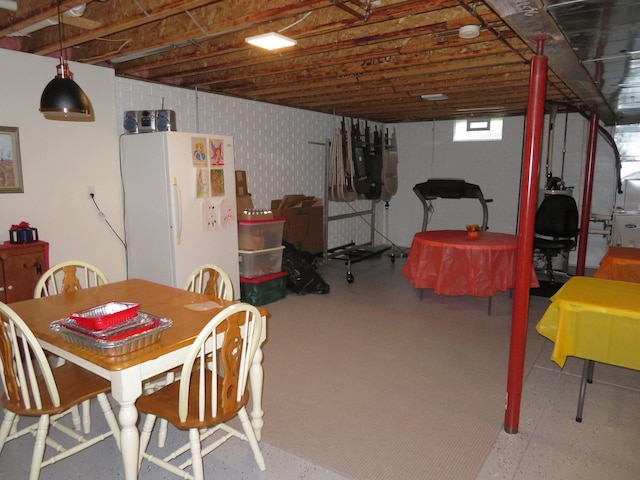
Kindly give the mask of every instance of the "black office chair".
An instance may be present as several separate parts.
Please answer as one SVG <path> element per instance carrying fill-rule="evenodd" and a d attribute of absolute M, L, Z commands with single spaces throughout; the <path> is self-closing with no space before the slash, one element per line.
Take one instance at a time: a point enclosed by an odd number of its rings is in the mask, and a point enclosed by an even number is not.
<path fill-rule="evenodd" d="M 474 184 L 468 183 L 461 179 L 441 179 L 430 179 L 425 182 L 414 185 L 413 190 L 423 205 L 424 211 L 422 227 L 422 231 L 426 231 L 430 213 L 434 210 L 430 201 L 439 198 L 457 199 L 464 198 L 475 198 L 479 200 L 481 204 L 483 212 L 483 218 L 481 226 L 481 231 L 486 231 L 488 227 L 488 210 L 487 203 L 492 201 L 492 199 L 485 199 L 479 186 Z"/>
<path fill-rule="evenodd" d="M 559 194 L 546 196 L 538 208 L 535 218 L 533 248 L 545 257 L 545 272 L 552 283 L 555 281 L 552 261 L 554 257 L 574 249 L 577 243 L 577 237 L 579 230 L 579 217 L 577 205 L 572 196 Z"/>

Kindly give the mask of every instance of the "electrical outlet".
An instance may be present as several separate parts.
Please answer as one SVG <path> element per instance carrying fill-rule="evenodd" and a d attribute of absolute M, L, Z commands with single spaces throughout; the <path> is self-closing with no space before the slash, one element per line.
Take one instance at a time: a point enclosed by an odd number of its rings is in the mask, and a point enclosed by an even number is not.
<path fill-rule="evenodd" d="M 87 189 L 88 198 L 90 198 L 91 199 L 94 195 L 95 197 L 95 187 L 93 186 L 88 186 Z"/>

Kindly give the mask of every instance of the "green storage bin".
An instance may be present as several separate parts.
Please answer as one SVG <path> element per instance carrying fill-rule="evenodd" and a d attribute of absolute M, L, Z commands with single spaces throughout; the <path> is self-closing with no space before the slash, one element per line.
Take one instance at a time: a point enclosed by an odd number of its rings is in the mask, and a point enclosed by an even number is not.
<path fill-rule="evenodd" d="M 286 288 L 287 272 L 279 272 L 263 276 L 248 279 L 244 277 L 240 277 L 240 286 L 241 300 L 256 306 L 259 306 L 274 302 L 283 298 L 286 296 Z"/>

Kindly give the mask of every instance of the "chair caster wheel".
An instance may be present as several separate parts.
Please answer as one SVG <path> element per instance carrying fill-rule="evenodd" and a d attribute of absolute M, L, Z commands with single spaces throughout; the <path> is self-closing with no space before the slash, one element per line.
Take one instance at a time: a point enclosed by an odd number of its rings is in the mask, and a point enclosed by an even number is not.
<path fill-rule="evenodd" d="M 353 283 L 354 281 L 354 277 L 352 273 L 350 272 L 348 272 L 347 275 L 347 282 L 349 283 Z"/>

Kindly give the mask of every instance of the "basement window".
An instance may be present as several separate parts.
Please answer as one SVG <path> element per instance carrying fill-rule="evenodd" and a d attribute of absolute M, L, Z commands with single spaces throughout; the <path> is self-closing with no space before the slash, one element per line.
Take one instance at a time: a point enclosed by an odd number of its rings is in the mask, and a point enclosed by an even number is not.
<path fill-rule="evenodd" d="M 479 118 L 473 117 L 466 119 L 460 119 L 455 121 L 453 139 L 454 142 L 476 141 L 500 141 L 502 138 L 503 118 Z"/>

